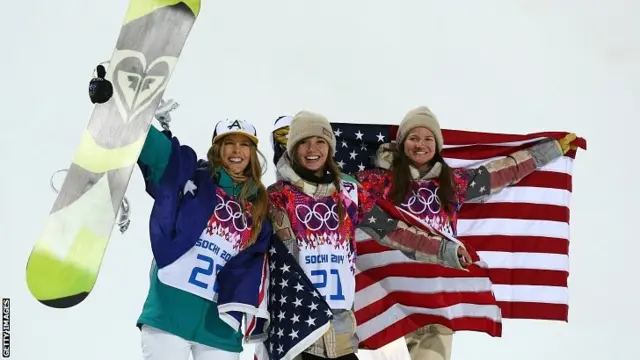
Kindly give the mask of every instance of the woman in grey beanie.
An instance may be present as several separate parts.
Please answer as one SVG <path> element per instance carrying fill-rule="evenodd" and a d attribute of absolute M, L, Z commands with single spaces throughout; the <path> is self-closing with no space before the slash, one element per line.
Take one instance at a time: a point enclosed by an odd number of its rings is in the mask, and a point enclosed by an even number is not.
<path fill-rule="evenodd" d="M 410 212 L 436 229 L 455 237 L 458 211 L 464 202 L 481 201 L 508 186 L 516 183 L 528 175 L 566 153 L 570 149 L 572 141 L 576 138 L 575 134 L 567 135 L 563 140 L 548 139 L 529 148 L 514 153 L 504 159 L 493 161 L 476 169 L 453 169 L 449 167 L 440 154 L 444 146 L 444 141 L 439 122 L 433 113 L 424 105 L 408 112 L 398 127 L 396 142 L 380 145 L 375 161 L 378 168 L 357 173 L 355 177 L 371 194 L 388 200 Z M 441 325 L 431 324 L 418 329 L 405 337 L 412 360 L 450 360 L 453 330 Z"/>
<path fill-rule="evenodd" d="M 358 183 L 344 178 L 333 157 L 336 147 L 336 138 L 328 120 L 322 115 L 302 110 L 290 121 L 286 142 L 286 151 L 279 159 L 276 167 L 278 182 L 268 187 L 270 215 L 275 233 L 285 244 L 306 274 L 326 301 L 333 314 L 331 325 L 325 334 L 305 348 L 301 354 L 302 360 L 325 358 L 348 360 L 357 360 L 358 339 L 355 334 L 356 320 L 353 312 L 355 287 L 356 228 L 385 246 L 402 250 L 410 256 L 444 264 L 460 267 L 456 243 L 442 241 L 427 233 L 391 217 L 375 204 L 375 200 Z M 276 285 L 281 281 L 274 272 L 270 275 Z"/>

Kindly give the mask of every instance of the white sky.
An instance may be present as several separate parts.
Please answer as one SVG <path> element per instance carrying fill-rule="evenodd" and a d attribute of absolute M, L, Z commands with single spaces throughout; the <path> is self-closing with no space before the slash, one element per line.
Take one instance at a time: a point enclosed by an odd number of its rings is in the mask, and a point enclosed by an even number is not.
<path fill-rule="evenodd" d="M 484 0 L 304 1 L 206 1 L 165 94 L 182 105 L 173 115 L 173 132 L 204 156 L 215 122 L 226 117 L 243 117 L 255 123 L 262 141 L 261 149 L 270 160 L 268 133 L 275 117 L 305 108 L 323 113 L 333 121 L 398 123 L 408 109 L 423 104 L 431 107 L 445 128 L 520 133 L 549 130 L 569 130 L 588 139 L 589 151 L 579 153 L 574 170 L 569 323 L 505 321 L 503 338 L 490 338 L 482 334 L 460 333 L 454 337 L 453 359 L 532 360 L 599 359 L 640 359 L 637 342 L 640 298 L 635 263 L 640 246 L 632 235 L 638 198 L 636 171 L 637 102 L 640 94 L 640 2 L 628 0 Z M 135 325 L 147 291 L 151 255 L 147 232 L 151 201 L 144 192 L 138 169 L 134 172 L 127 196 L 132 201 L 133 223 L 125 236 L 114 231 L 95 290 L 83 304 L 68 310 L 53 310 L 36 303 L 27 290 L 24 272 L 29 252 L 56 197 L 47 183 L 52 172 L 67 167 L 93 109 L 86 91 L 95 64 L 110 58 L 128 1 L 35 0 L 5 2 L 0 30 L 2 43 L 0 95 L 3 123 L 1 187 L 4 191 L 0 220 L 3 235 L 0 239 L 0 297 L 12 297 L 12 359 L 100 360 L 141 358 L 139 332 Z M 272 164 L 264 183 L 275 181 Z"/>

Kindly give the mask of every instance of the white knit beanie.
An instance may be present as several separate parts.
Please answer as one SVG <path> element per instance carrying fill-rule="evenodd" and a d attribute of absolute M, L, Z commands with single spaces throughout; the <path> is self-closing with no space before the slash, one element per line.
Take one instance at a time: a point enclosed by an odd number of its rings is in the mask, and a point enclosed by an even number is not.
<path fill-rule="evenodd" d="M 438 121 L 434 114 L 425 106 L 421 106 L 408 112 L 400 124 L 398 129 L 396 141 L 399 145 L 403 141 L 411 130 L 418 127 L 424 127 L 429 129 L 434 134 L 436 141 L 436 146 L 439 153 L 442 149 L 444 144 L 441 129 Z"/>
<path fill-rule="evenodd" d="M 275 120 L 274 125 L 272 131 L 273 132 L 280 129 L 285 127 L 290 126 L 293 117 L 286 115 L 284 115 L 279 117 Z"/>
<path fill-rule="evenodd" d="M 331 156 L 335 155 L 336 145 L 336 139 L 331 126 L 327 118 L 322 115 L 304 110 L 297 113 L 293 118 L 290 125 L 287 144 L 287 151 L 290 158 L 294 157 L 293 151 L 296 144 L 307 137 L 316 136 L 324 139 L 328 142 L 331 149 L 330 157 Z"/>

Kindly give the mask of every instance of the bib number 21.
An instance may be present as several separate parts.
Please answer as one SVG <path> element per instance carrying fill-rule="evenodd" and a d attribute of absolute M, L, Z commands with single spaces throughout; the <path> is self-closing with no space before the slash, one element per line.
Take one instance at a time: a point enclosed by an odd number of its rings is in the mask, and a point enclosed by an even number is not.
<path fill-rule="evenodd" d="M 214 273 L 214 269 L 216 274 L 224 267 L 219 264 L 215 264 L 213 258 L 202 254 L 198 254 L 197 259 L 202 261 L 207 265 L 204 267 L 194 267 L 189 278 L 188 282 L 193 285 L 197 286 L 206 290 L 209 288 L 209 284 L 198 279 L 198 275 L 202 275 L 206 277 L 211 277 Z M 218 283 L 216 275 L 215 280 L 213 286 L 213 291 L 217 293 L 218 291 Z"/>
<path fill-rule="evenodd" d="M 329 300 L 338 301 L 345 300 L 345 297 L 343 293 L 342 284 L 340 276 L 338 269 L 330 269 L 329 273 L 327 270 L 322 269 L 320 270 L 311 270 L 311 277 L 320 277 L 321 281 L 313 284 L 315 288 L 319 290 L 326 289 L 328 286 L 328 280 L 329 276 L 335 279 L 335 288 L 329 296 Z M 326 300 L 326 295 L 324 295 L 324 296 Z"/>

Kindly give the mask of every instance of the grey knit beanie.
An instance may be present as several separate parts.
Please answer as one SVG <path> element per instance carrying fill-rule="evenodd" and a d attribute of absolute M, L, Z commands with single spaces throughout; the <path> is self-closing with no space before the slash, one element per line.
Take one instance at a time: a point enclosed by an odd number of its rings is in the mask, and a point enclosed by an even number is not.
<path fill-rule="evenodd" d="M 407 113 L 399 126 L 396 139 L 397 143 L 400 144 L 411 130 L 418 127 L 424 127 L 429 129 L 434 134 L 436 141 L 436 146 L 439 153 L 442 149 L 444 144 L 441 129 L 438 121 L 434 114 L 425 106 L 421 106 L 412 110 Z"/>
<path fill-rule="evenodd" d="M 322 115 L 304 110 L 297 113 L 293 118 L 290 125 L 287 144 L 287 152 L 290 158 L 293 158 L 293 150 L 296 144 L 307 137 L 316 136 L 324 139 L 328 142 L 331 149 L 329 156 L 333 156 L 335 154 L 336 146 L 336 139 L 331 126 L 327 118 Z"/>

